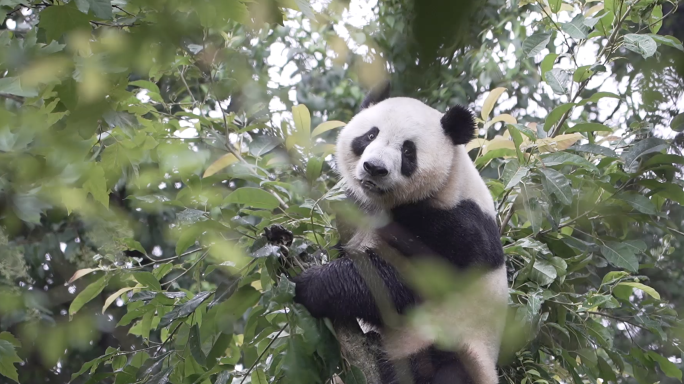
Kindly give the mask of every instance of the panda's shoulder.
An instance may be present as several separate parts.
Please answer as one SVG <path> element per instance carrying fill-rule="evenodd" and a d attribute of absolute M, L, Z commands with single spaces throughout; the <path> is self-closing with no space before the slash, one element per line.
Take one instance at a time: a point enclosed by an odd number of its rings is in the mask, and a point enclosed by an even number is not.
<path fill-rule="evenodd" d="M 415 223 L 423 223 L 428 226 L 437 224 L 442 225 L 446 223 L 495 224 L 495 219 L 476 199 L 466 198 L 454 202 L 448 207 L 436 203 L 430 199 L 428 199 L 413 203 L 399 206 L 392 210 L 395 220 L 408 221 Z"/>

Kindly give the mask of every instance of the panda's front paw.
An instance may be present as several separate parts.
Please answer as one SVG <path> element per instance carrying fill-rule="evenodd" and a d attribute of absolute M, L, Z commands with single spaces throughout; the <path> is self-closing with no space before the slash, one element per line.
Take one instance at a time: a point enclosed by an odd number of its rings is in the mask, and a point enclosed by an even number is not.
<path fill-rule="evenodd" d="M 292 280 L 296 283 L 294 302 L 303 305 L 310 313 L 313 317 L 318 318 L 326 317 L 325 313 L 326 313 L 324 304 L 325 300 L 321 300 L 322 293 L 318 288 L 315 267 L 304 272 Z"/>

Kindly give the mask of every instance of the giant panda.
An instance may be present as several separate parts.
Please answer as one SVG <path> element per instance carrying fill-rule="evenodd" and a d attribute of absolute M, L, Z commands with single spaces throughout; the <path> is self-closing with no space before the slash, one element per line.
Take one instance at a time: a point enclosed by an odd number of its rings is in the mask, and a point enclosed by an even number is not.
<path fill-rule="evenodd" d="M 379 333 L 384 352 L 378 359 L 382 384 L 406 383 L 425 384 L 459 383 L 490 384 L 499 383 L 496 367 L 505 321 L 505 312 L 508 301 L 508 284 L 503 251 L 496 222 L 494 202 L 486 185 L 468 155 L 465 146 L 474 137 L 475 125 L 472 113 L 464 107 L 454 106 L 444 114 L 413 98 L 389 97 L 389 83 L 384 83 L 366 96 L 360 111 L 339 133 L 335 155 L 337 167 L 348 196 L 376 226 L 359 226 L 349 241 L 343 245 L 344 255 L 328 263 L 308 269 L 295 278 L 295 302 L 304 306 L 316 318 L 329 318 L 334 322 L 357 322 L 366 330 Z M 456 307 L 443 304 L 430 305 L 408 284 L 402 272 L 411 262 L 430 258 L 445 263 L 455 271 L 477 271 L 464 290 L 455 294 Z M 387 314 L 403 315 L 420 306 L 450 324 L 443 333 L 435 333 Z M 446 348 L 438 344 L 440 337 L 454 341 Z"/>

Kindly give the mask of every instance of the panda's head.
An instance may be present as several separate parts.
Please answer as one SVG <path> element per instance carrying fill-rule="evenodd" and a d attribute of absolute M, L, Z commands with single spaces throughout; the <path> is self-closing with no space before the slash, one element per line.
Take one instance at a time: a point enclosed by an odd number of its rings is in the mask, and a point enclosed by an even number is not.
<path fill-rule="evenodd" d="M 466 152 L 462 146 L 470 141 L 474 136 L 475 123 L 472 113 L 466 108 L 459 106 L 452 107 L 444 114 L 415 99 L 398 97 L 389 99 L 389 83 L 385 83 L 369 93 L 362 105 L 361 110 L 343 129 L 338 136 L 336 157 L 339 171 L 353 197 L 369 207 L 390 208 L 400 204 L 418 201 L 428 198 L 443 188 L 449 177 L 457 151 Z"/>

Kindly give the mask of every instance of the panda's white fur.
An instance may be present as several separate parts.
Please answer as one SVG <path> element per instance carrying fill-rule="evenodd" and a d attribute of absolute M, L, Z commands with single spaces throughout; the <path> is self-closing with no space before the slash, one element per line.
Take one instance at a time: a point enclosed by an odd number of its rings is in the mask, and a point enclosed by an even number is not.
<path fill-rule="evenodd" d="M 354 117 L 339 135 L 337 143 L 337 167 L 348 190 L 372 215 L 383 216 L 385 211 L 397 205 L 428 199 L 437 208 L 448 209 L 467 199 L 473 200 L 485 212 L 495 218 L 495 206 L 489 190 L 467 153 L 464 145 L 455 146 L 444 134 L 440 120 L 444 114 L 415 99 L 398 97 L 387 99 L 362 111 Z M 496 367 L 504 324 L 503 315 L 508 299 L 508 286 L 505 265 L 493 271 L 486 272 L 467 292 L 459 292 L 459 297 L 468 296 L 468 302 L 456 304 L 438 316 L 456 325 L 449 337 L 453 340 L 460 340 L 464 363 L 476 384 L 492 384 L 498 382 Z M 405 358 L 435 343 L 434 335 L 427 334 L 416 327 L 408 327 L 383 333 L 384 345 L 391 360 Z M 380 195 L 366 192 L 360 183 L 364 176 L 363 162 L 378 158 L 383 159 L 389 170 L 389 178 L 377 184 L 381 188 L 390 190 L 390 194 Z M 420 165 L 416 174 L 409 179 L 403 177 L 399 171 L 401 160 L 401 145 L 404 140 L 413 140 L 420 149 Z M 373 126 L 392 127 L 381 130 L 373 142 L 366 147 L 361 158 L 356 158 L 351 149 L 351 141 Z M 383 245 L 372 232 L 358 230 L 348 246 L 359 250 L 369 248 L 380 248 L 378 252 L 383 253 Z M 380 330 L 358 318 L 364 332 Z"/>
<path fill-rule="evenodd" d="M 369 249 L 382 256 L 397 254 L 397 250 L 384 241 L 377 229 L 386 224 L 391 216 L 407 206 L 412 206 L 408 224 L 412 222 L 411 215 L 425 207 L 458 218 L 457 227 L 478 237 L 480 228 L 486 228 L 487 247 L 481 248 L 479 244 L 454 232 L 453 242 L 448 229 L 445 236 L 434 241 L 459 245 L 459 241 L 482 255 L 495 254 L 482 251 L 492 249 L 497 256 L 485 261 L 484 272 L 471 281 L 468 286 L 440 303 L 424 303 L 421 312 L 430 316 L 441 333 L 433 334 L 418 321 L 396 328 L 382 327 L 374 329 L 382 335 L 384 347 L 389 360 L 402 359 L 426 350 L 445 337 L 455 344 L 458 358 L 475 384 L 494 384 L 498 382 L 496 369 L 508 299 L 508 285 L 502 250 L 496 225 L 494 202 L 486 185 L 465 150 L 465 144 L 475 131 L 471 114 L 467 112 L 467 124 L 458 126 L 463 111 L 455 108 L 456 132 L 448 130 L 449 117 L 417 100 L 409 98 L 389 98 L 385 95 L 377 103 L 364 101 L 364 107 L 342 130 L 338 136 L 336 158 L 338 171 L 348 193 L 369 217 L 369 222 L 376 223 L 374 227 L 360 226 L 345 246 L 346 250 L 360 254 Z M 356 262 L 338 259 L 314 270 L 309 270 L 296 280 L 296 301 L 305 305 L 315 315 L 325 317 L 347 317 L 354 301 L 365 299 L 369 293 L 360 294 L 355 288 L 361 279 L 351 266 Z M 402 151 L 405 141 L 414 142 L 418 163 L 408 177 L 402 167 Z M 365 142 L 361 150 L 354 150 L 354 140 L 368 134 L 370 127 L 378 127 L 374 136 Z M 367 161 L 384 167 L 382 177 L 375 177 L 363 166 Z M 471 213 L 473 222 L 470 230 L 470 216 L 461 218 L 459 208 Z M 350 309 L 339 308 L 338 301 L 346 301 Z M 357 317 L 365 331 L 373 328 Z M 345 281 L 335 281 L 343 275 L 350 279 L 348 288 Z M 421 225 L 426 219 L 420 212 L 416 219 Z M 440 235 L 450 226 L 441 225 Z M 366 313 L 355 307 L 355 313 Z"/>

